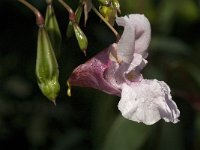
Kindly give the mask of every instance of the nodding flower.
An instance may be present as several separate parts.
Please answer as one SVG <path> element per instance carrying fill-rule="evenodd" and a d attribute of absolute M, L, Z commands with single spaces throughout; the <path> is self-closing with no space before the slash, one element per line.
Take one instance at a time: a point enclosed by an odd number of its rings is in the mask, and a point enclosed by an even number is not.
<path fill-rule="evenodd" d="M 140 71 L 146 66 L 147 62 L 146 57 L 147 59 L 148 54 L 147 50 L 150 42 L 151 36 L 151 29 L 150 24 L 148 20 L 144 15 L 138 14 L 131 14 L 123 17 L 117 17 L 116 20 L 117 24 L 124 27 L 124 31 L 118 43 L 114 43 L 83 64 L 82 64 L 75 69 L 69 78 L 68 82 L 73 86 L 87 87 L 91 87 L 105 92 L 109 94 L 117 95 L 121 98 L 118 104 L 118 108 L 121 112 L 124 117 L 130 120 L 143 123 L 147 125 L 153 124 L 161 119 L 163 119 L 167 122 L 177 123 L 180 112 L 177 107 L 175 102 L 172 99 L 169 86 L 163 81 L 144 79 Z"/>

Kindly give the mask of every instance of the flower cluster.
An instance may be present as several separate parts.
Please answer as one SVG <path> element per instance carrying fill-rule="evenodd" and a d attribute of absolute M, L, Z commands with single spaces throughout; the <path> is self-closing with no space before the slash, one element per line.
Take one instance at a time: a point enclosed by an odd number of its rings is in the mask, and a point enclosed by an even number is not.
<path fill-rule="evenodd" d="M 163 119 L 167 122 L 177 123 L 180 113 L 177 107 L 170 94 L 170 89 L 166 83 L 162 81 L 144 79 L 141 73 L 141 71 L 147 63 L 146 59 L 148 55 L 147 50 L 150 42 L 151 36 L 151 31 L 150 24 L 148 20 L 144 15 L 136 14 L 132 14 L 127 16 L 121 17 L 117 17 L 116 20 L 117 24 L 124 27 L 124 31 L 119 42 L 111 44 L 110 46 L 89 60 L 85 63 L 77 67 L 73 72 L 70 77 L 68 81 L 72 86 L 91 87 L 105 92 L 109 94 L 120 96 L 121 98 L 118 104 L 118 107 L 124 117 L 131 120 L 149 125 L 153 124 L 161 119 Z"/>

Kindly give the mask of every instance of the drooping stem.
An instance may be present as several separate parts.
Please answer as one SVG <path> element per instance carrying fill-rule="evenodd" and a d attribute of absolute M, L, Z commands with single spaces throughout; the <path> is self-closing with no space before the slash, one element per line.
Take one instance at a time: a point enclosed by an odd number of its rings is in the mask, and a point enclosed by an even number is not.
<path fill-rule="evenodd" d="M 120 38 L 120 37 L 119 33 L 115 30 L 111 24 L 105 20 L 105 19 L 98 11 L 93 5 L 92 8 L 92 9 L 102 20 L 111 30 L 115 35 L 116 37 L 116 42 L 118 42 Z"/>
<path fill-rule="evenodd" d="M 17 0 L 26 6 L 35 14 L 36 18 L 36 24 L 39 26 L 43 26 L 44 24 L 44 18 L 43 17 L 37 8 L 36 8 L 25 0 Z"/>
<path fill-rule="evenodd" d="M 69 14 L 69 19 L 70 21 L 75 22 L 76 21 L 76 17 L 74 12 L 70 6 L 62 0 L 57 0 L 65 7 Z"/>

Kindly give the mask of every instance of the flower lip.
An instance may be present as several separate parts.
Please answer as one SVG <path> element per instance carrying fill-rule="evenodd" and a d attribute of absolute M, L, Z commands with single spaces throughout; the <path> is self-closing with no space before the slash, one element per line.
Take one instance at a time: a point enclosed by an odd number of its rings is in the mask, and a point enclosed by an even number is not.
<path fill-rule="evenodd" d="M 179 121 L 178 118 L 180 116 L 180 112 L 177 107 L 175 103 L 172 99 L 170 94 L 170 90 L 166 83 L 162 81 L 154 80 L 145 80 L 145 79 L 140 82 L 134 83 L 132 83 L 132 85 L 123 84 L 122 91 L 121 99 L 118 105 L 118 107 L 124 117 L 133 121 L 140 122 L 142 122 L 147 125 L 151 125 L 160 120 L 160 119 L 164 119 L 167 122 L 177 123 Z"/>

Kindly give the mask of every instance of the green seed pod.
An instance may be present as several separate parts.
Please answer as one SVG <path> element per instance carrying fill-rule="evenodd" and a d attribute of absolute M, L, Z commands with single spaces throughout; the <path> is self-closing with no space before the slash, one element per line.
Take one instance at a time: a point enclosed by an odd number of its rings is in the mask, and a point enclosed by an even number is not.
<path fill-rule="evenodd" d="M 79 24 L 80 20 L 83 10 L 83 5 L 79 5 L 77 8 L 75 13 L 76 17 L 76 23 Z M 68 25 L 66 34 L 68 38 L 72 37 L 74 33 L 73 25 L 72 24 L 72 20 L 71 22 L 70 20 Z"/>
<path fill-rule="evenodd" d="M 79 26 L 77 25 L 79 24 L 74 23 L 73 26 L 76 37 L 80 48 L 86 56 L 86 50 L 88 45 L 88 41 L 86 36 Z"/>
<path fill-rule="evenodd" d="M 101 5 L 106 5 L 106 6 L 110 5 L 111 1 L 112 0 L 98 0 Z"/>
<path fill-rule="evenodd" d="M 55 52 L 57 59 L 60 55 L 60 53 L 62 38 L 61 33 L 59 28 L 55 13 L 53 7 L 51 3 L 49 3 L 47 7 L 45 19 L 45 26 L 47 31 L 52 45 Z"/>
<path fill-rule="evenodd" d="M 115 9 L 117 9 L 118 12 L 121 13 L 119 1 L 117 0 L 112 0 L 112 4 Z"/>
<path fill-rule="evenodd" d="M 42 26 L 39 27 L 38 36 L 37 50 L 36 67 L 36 73 L 38 84 L 43 94 L 50 100 L 55 104 L 55 100 L 60 90 L 60 86 L 58 80 L 58 78 L 59 74 L 57 61 L 51 44 L 50 40 L 46 31 L 44 27 Z"/>
<path fill-rule="evenodd" d="M 103 15 L 106 21 L 108 21 L 113 27 L 115 20 L 115 16 L 116 18 L 117 11 L 114 7 L 108 6 L 101 6 L 100 5 L 99 10 L 102 15 L 102 17 Z"/>

